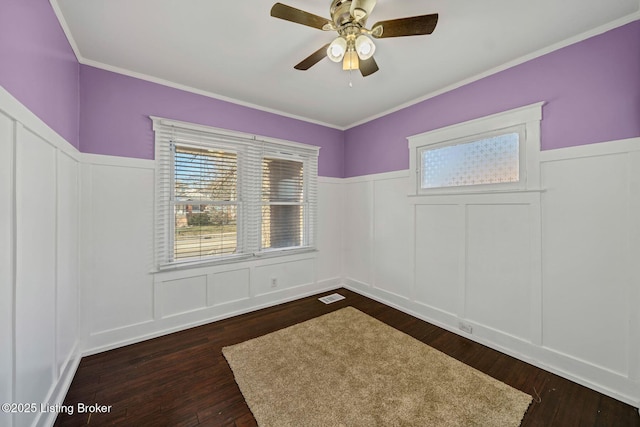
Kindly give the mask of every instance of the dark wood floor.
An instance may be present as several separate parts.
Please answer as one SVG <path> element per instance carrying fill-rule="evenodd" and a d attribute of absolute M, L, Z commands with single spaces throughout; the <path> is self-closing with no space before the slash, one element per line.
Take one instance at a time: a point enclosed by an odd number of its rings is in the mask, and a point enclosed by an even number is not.
<path fill-rule="evenodd" d="M 340 289 L 346 299 L 329 305 L 319 302 L 316 297 L 307 298 L 91 356 L 82 359 L 65 401 L 65 405 L 89 404 L 112 405 L 111 412 L 106 414 L 59 414 L 55 426 L 107 425 L 142 426 L 256 426 L 255 421 L 234 380 L 233 375 L 221 352 L 222 347 L 242 342 L 350 305 L 487 374 L 533 396 L 534 401 L 523 418 L 522 426 L 640 426 L 640 416 L 635 408 L 410 316 L 399 311 L 347 290 Z"/>

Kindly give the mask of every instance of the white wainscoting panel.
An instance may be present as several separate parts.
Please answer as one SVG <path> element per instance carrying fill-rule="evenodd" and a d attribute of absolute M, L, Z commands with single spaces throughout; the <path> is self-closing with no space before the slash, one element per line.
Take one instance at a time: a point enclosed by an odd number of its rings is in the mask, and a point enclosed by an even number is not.
<path fill-rule="evenodd" d="M 319 177 L 318 194 L 318 223 L 317 238 L 318 242 L 317 267 L 318 280 L 324 280 L 333 279 L 339 281 L 342 273 L 342 250 L 341 246 L 342 238 L 342 223 L 344 215 L 343 206 L 343 200 L 344 196 L 343 191 L 342 180 L 331 178 Z"/>
<path fill-rule="evenodd" d="M 640 286 L 640 263 L 636 261 L 640 258 L 640 221 L 634 219 L 640 218 L 640 151 L 633 151 L 629 153 L 629 169 L 630 175 L 629 196 L 630 198 L 629 249 L 628 257 L 631 268 L 629 274 L 629 298 L 627 302 L 630 314 L 629 329 L 629 334 L 628 338 L 629 342 L 629 378 L 634 381 L 638 390 L 640 390 L 640 338 Z M 640 396 L 636 405 L 640 408 Z"/>
<path fill-rule="evenodd" d="M 544 186 L 549 190 L 544 194 L 543 213 L 544 269 L 543 310 L 543 342 L 546 347 L 625 376 L 629 368 L 628 352 L 629 342 L 629 236 L 629 174 L 627 153 L 548 162 L 543 165 Z"/>
<path fill-rule="evenodd" d="M 340 281 L 340 222 L 334 220 L 340 211 L 342 192 L 335 180 L 326 179 L 319 182 L 319 192 L 323 205 L 319 210 L 319 251 L 281 257 L 259 257 L 254 260 L 154 272 L 153 257 L 154 161 L 84 154 L 82 173 L 82 281 L 84 285 L 82 299 L 84 307 L 83 316 L 88 327 L 84 332 L 86 339 L 85 354 L 90 354 L 240 314 L 339 287 Z"/>
<path fill-rule="evenodd" d="M 530 205 L 509 204 L 497 205 L 467 205 L 467 249 L 465 307 L 464 317 L 484 326 L 524 339 L 530 339 L 531 264 L 530 249 L 532 244 L 530 210 Z"/>
<path fill-rule="evenodd" d="M 62 404 L 80 359 L 78 322 L 79 208 L 78 178 L 79 152 L 4 90 L 0 89 L 0 403 Z M 0 414 L 0 425 L 12 427 L 54 425 L 55 413 L 34 413 Z"/>
<path fill-rule="evenodd" d="M 464 222 L 464 207 L 457 205 L 446 205 L 430 204 L 428 205 L 416 205 L 415 252 L 415 301 L 428 307 L 452 315 L 463 315 L 459 310 L 459 301 L 460 287 L 464 288 L 464 230 L 461 226 Z"/>
<path fill-rule="evenodd" d="M 79 300 L 78 296 L 79 250 L 79 208 L 79 165 L 77 161 L 64 153 L 58 151 L 57 208 L 58 227 L 57 232 L 57 303 L 56 308 L 57 364 L 59 371 L 63 370 L 69 356 L 77 343 L 79 335 L 78 314 Z"/>
<path fill-rule="evenodd" d="M 373 220 L 374 228 L 373 285 L 378 288 L 401 297 L 406 298 L 411 295 L 413 280 L 414 217 L 413 207 L 407 203 L 406 189 L 407 179 L 403 177 L 376 181 L 374 185 L 373 208 L 374 216 Z"/>
<path fill-rule="evenodd" d="M 259 296 L 275 292 L 279 292 L 285 289 L 308 285 L 314 283 L 314 259 L 310 258 L 297 261 L 280 262 L 276 261 L 272 264 L 269 264 L 256 267 L 254 273 L 255 276 L 252 280 L 252 288 L 255 296 Z"/>
<path fill-rule="evenodd" d="M 16 258 L 17 265 L 15 314 L 16 318 L 16 379 L 15 398 L 17 402 L 45 402 L 49 389 L 56 379 L 56 333 L 55 326 L 56 310 L 55 306 L 56 294 L 56 149 L 47 142 L 27 129 L 19 126 L 16 148 L 16 239 L 17 243 Z M 35 418 L 35 414 L 19 414 L 16 425 L 29 425 Z"/>
<path fill-rule="evenodd" d="M 91 316 L 88 320 L 91 324 L 91 333 L 99 333 L 153 320 L 153 276 L 149 274 L 153 266 L 153 191 L 154 169 L 93 164 L 89 167 L 89 175 L 81 177 L 88 182 L 90 194 L 85 194 L 83 199 L 89 203 L 82 212 L 91 221 L 90 232 L 92 257 L 90 268 L 91 283 L 87 283 L 86 297 L 84 303 Z"/>
<path fill-rule="evenodd" d="M 244 268 L 216 273 L 209 276 L 211 279 L 209 284 L 208 300 L 207 305 L 212 306 L 221 305 L 250 299 L 250 268 Z"/>
<path fill-rule="evenodd" d="M 169 317 L 201 309 L 206 307 L 207 299 L 207 275 L 202 275 L 179 280 L 164 281 L 157 285 L 156 295 L 160 302 L 161 311 L 159 317 Z"/>
<path fill-rule="evenodd" d="M 13 402 L 13 364 L 14 344 L 13 339 L 14 335 L 13 310 L 14 280 L 13 276 L 14 266 L 14 226 L 13 219 L 14 199 L 13 195 L 14 181 L 13 175 L 14 169 L 13 161 L 14 153 L 14 121 L 0 111 L 0 344 L 0 396 L 0 402 Z M 11 426 L 12 420 L 12 414 L 0 412 L 0 425 Z"/>
<path fill-rule="evenodd" d="M 372 268 L 373 264 L 373 181 L 365 182 L 347 182 L 344 189 L 345 193 L 344 214 L 345 212 L 343 237 L 344 247 L 344 261 L 345 275 L 347 279 L 363 283 L 371 286 L 373 282 Z"/>

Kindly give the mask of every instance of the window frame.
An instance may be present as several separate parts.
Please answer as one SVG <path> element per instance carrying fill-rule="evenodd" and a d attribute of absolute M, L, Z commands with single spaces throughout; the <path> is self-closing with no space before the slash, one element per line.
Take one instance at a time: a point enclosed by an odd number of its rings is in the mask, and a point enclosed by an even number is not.
<path fill-rule="evenodd" d="M 540 144 L 540 124 L 544 102 L 526 106 L 422 133 L 408 137 L 410 157 L 410 185 L 409 196 L 421 196 L 451 194 L 468 194 L 535 190 L 540 188 L 539 160 Z M 515 182 L 426 188 L 422 188 L 422 161 L 421 154 L 423 150 L 462 144 L 512 132 L 516 130 L 519 134 L 519 181 Z"/>
<path fill-rule="evenodd" d="M 211 265 L 216 265 L 249 260 L 265 256 L 284 256 L 317 250 L 317 166 L 320 147 L 305 144 L 238 132 L 164 118 L 149 116 L 153 123 L 155 154 L 155 187 L 154 232 L 155 271 Z M 237 254 L 204 257 L 200 256 L 189 259 L 175 260 L 175 205 L 180 204 L 175 198 L 175 144 L 193 148 L 202 148 L 232 152 L 237 155 L 237 193 L 236 206 Z M 303 163 L 303 202 L 305 207 L 302 245 L 285 248 L 262 249 L 262 157 L 299 161 Z"/>

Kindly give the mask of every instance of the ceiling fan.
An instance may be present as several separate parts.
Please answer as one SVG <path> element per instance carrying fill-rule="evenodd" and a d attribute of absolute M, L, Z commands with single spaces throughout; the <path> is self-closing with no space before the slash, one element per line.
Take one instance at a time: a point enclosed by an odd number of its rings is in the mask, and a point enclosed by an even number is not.
<path fill-rule="evenodd" d="M 369 36 L 377 39 L 384 38 L 431 34 L 435 29 L 438 19 L 438 14 L 432 14 L 381 21 L 374 24 L 370 29 L 366 29 L 366 21 L 376 5 L 376 0 L 333 0 L 330 7 L 331 20 L 304 11 L 281 3 L 275 3 L 271 10 L 271 16 L 325 31 L 336 31 L 339 35 L 332 42 L 325 45 L 293 67 L 299 70 L 307 70 L 325 57 L 335 62 L 343 61 L 343 70 L 352 70 L 359 69 L 364 78 L 379 70 L 378 66 L 373 57 L 376 47 Z"/>

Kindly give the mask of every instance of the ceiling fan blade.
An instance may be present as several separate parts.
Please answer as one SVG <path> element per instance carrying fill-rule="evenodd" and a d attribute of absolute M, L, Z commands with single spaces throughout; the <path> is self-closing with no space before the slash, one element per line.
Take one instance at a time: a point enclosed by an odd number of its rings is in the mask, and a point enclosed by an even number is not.
<path fill-rule="evenodd" d="M 281 3 L 275 3 L 271 10 L 271 16 L 292 22 L 300 24 L 319 29 L 322 29 L 327 24 L 331 22 L 327 19 L 304 11 Z"/>
<path fill-rule="evenodd" d="M 370 15 L 376 4 L 376 0 L 352 0 L 350 8 L 350 13 L 352 17 L 356 19 L 356 21 L 361 21 L 365 20 Z"/>
<path fill-rule="evenodd" d="M 378 71 L 380 69 L 379 68 L 376 62 L 372 56 L 371 58 L 370 58 L 366 60 L 360 60 L 359 63 L 359 68 L 362 75 L 364 77 L 368 76 Z"/>
<path fill-rule="evenodd" d="M 372 36 L 379 38 L 397 37 L 419 35 L 431 34 L 434 30 L 438 21 L 438 14 L 431 14 L 425 15 L 384 21 L 378 22 L 372 26 Z M 378 35 L 376 29 L 378 26 L 382 27 L 382 34 Z"/>
<path fill-rule="evenodd" d="M 327 56 L 327 50 L 330 44 L 326 44 L 301 62 L 294 66 L 295 69 L 300 70 L 307 70 Z"/>

